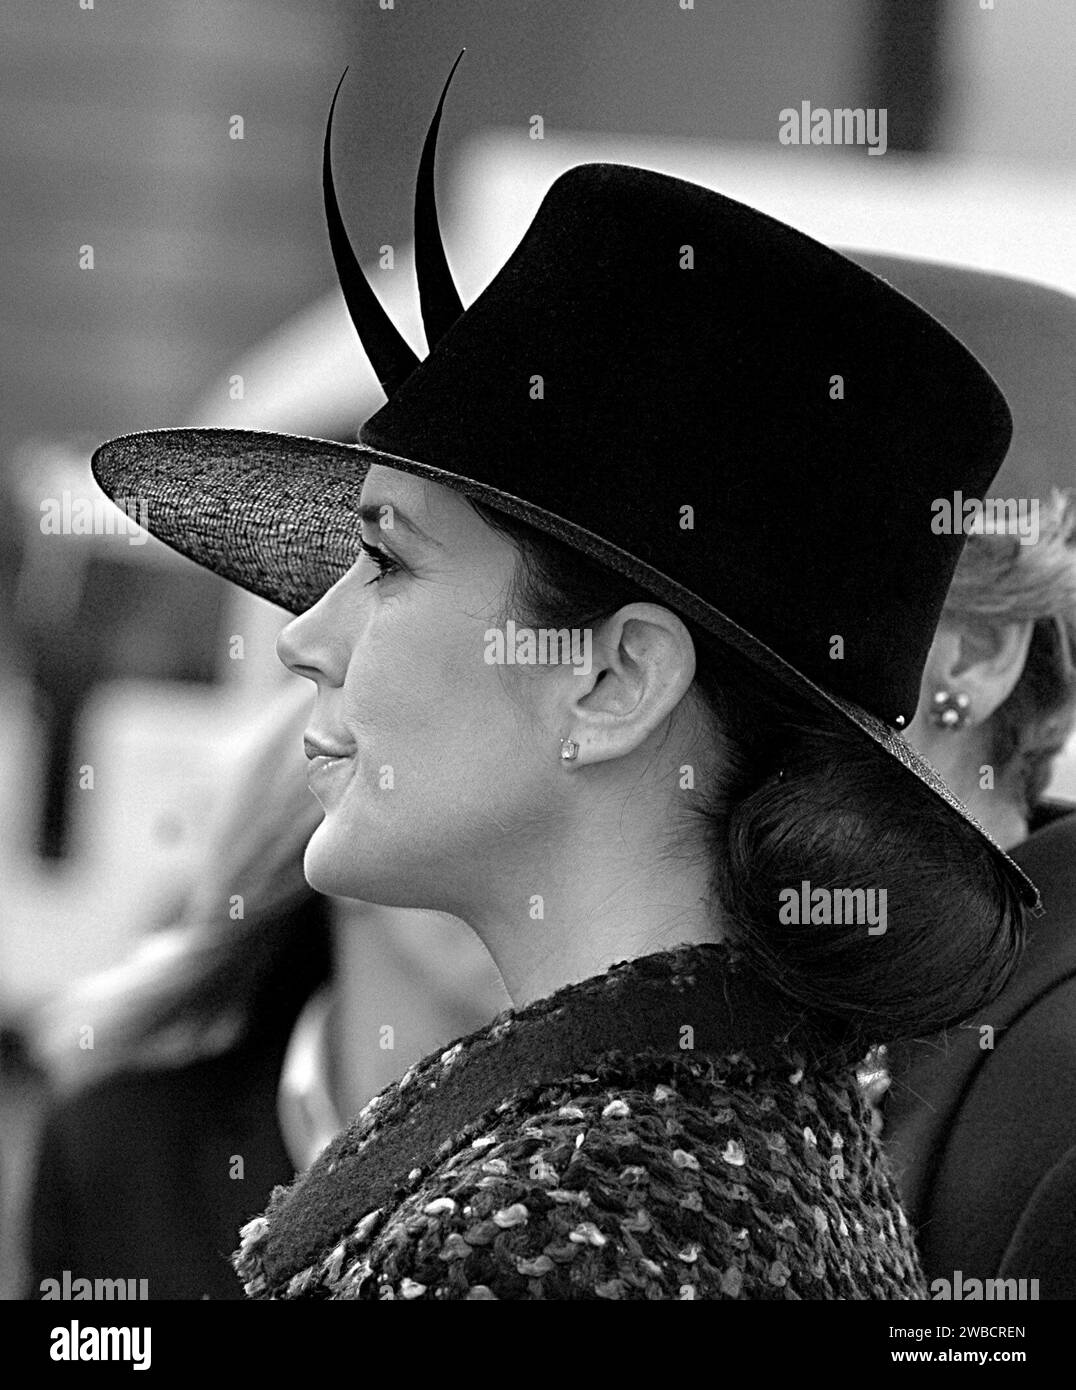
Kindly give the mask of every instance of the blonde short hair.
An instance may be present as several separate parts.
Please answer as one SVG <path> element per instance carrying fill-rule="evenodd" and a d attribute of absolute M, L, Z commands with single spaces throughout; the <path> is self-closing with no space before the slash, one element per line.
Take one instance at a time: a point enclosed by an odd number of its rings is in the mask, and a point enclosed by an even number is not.
<path fill-rule="evenodd" d="M 944 606 L 942 622 L 975 629 L 1019 622 L 1032 622 L 1032 636 L 1023 672 L 1011 694 L 993 715 L 989 726 L 995 765 L 1009 776 L 1030 812 L 1041 799 L 1050 778 L 1051 764 L 1067 740 L 1076 712 L 1076 491 L 1054 490 L 1039 506 L 1039 533 L 1036 543 L 1025 544 L 1013 533 L 974 533 L 969 537 Z"/>

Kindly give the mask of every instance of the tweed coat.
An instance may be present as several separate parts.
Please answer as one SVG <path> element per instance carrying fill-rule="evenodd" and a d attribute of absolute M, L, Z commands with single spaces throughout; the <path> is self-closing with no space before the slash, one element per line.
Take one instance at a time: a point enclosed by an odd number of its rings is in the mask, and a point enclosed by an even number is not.
<path fill-rule="evenodd" d="M 917 1251 L 858 1086 L 852 1056 L 808 1017 L 776 1001 L 723 946 L 695 944 L 636 958 L 520 1010 L 506 1010 L 484 1028 L 423 1060 L 373 1100 L 290 1187 L 275 1188 L 267 1212 L 245 1225 L 233 1262 L 248 1295 L 260 1299 L 917 1299 L 927 1297 Z"/>

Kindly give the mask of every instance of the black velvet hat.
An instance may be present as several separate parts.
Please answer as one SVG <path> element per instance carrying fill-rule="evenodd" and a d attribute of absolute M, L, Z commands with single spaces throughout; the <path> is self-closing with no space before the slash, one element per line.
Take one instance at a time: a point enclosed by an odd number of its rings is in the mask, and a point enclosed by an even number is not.
<path fill-rule="evenodd" d="M 204 429 L 143 432 L 104 443 L 93 456 L 93 473 L 109 497 L 144 502 L 150 531 L 176 550 L 294 613 L 313 605 L 358 557 L 358 498 L 365 471 L 375 463 L 431 479 L 520 518 L 624 575 L 817 705 L 839 711 L 983 832 L 934 771 L 900 735 L 916 710 L 922 669 L 965 537 L 932 529 L 934 499 L 984 496 L 1006 453 L 1013 423 L 1000 389 L 971 353 L 925 311 L 852 260 L 769 217 L 699 185 L 616 163 L 576 165 L 553 182 L 518 247 L 484 292 L 464 311 L 439 238 L 433 193 L 433 155 L 444 91 L 422 152 L 416 200 L 416 267 L 429 355 L 419 362 L 382 309 L 348 244 L 333 187 L 330 163 L 331 107 L 322 174 L 330 239 L 347 307 L 389 400 L 360 429 L 356 445 L 270 434 Z M 1029 905 L 1039 896 L 1022 871 L 995 845 L 1001 866 Z"/>

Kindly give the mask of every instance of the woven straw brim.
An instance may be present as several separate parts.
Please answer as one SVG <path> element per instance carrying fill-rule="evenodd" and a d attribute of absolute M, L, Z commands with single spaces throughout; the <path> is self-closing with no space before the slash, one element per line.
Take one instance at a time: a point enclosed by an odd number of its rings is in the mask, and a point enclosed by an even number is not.
<path fill-rule="evenodd" d="M 893 728 L 860 707 L 827 692 L 708 602 L 613 544 L 526 501 L 436 467 L 366 447 L 297 436 L 219 429 L 166 429 L 123 436 L 101 445 L 92 457 L 92 472 L 107 496 L 148 525 L 149 532 L 177 552 L 291 613 L 305 612 L 347 572 L 360 554 L 359 496 L 367 470 L 374 464 L 424 477 L 480 500 L 549 534 L 640 585 L 819 708 L 838 712 L 930 789 L 986 839 L 1023 902 L 1037 912 L 1041 901 L 1034 884 L 953 794 L 936 770 Z"/>

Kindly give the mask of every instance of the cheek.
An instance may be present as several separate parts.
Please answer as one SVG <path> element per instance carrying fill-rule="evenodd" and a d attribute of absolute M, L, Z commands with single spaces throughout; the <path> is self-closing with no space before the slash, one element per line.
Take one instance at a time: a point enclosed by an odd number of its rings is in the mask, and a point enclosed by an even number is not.
<path fill-rule="evenodd" d="M 536 673 L 510 671 L 485 663 L 484 623 L 438 613 L 424 621 L 413 611 L 391 620 L 389 614 L 367 631 L 347 673 L 343 694 L 344 719 L 359 749 L 353 778 L 310 842 L 306 859 L 307 878 L 319 890 L 402 906 L 443 906 L 442 892 L 451 890 L 460 901 L 472 887 L 476 864 L 485 864 L 492 873 L 499 860 L 516 852 L 553 807 L 560 768 L 558 741 L 542 729 Z"/>
<path fill-rule="evenodd" d="M 396 790 L 414 789 L 436 801 L 437 788 L 449 781 L 459 794 L 462 783 L 485 773 L 511 777 L 514 763 L 526 758 L 527 730 L 535 740 L 529 706 L 532 696 L 524 681 L 484 661 L 486 626 L 467 615 L 409 612 L 401 604 L 397 614 L 387 609 L 381 622 L 371 629 L 351 662 L 344 688 L 344 718 L 360 749 L 363 785 L 375 788 L 384 768 L 391 767 Z"/>

